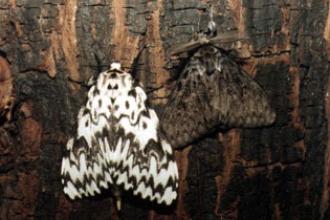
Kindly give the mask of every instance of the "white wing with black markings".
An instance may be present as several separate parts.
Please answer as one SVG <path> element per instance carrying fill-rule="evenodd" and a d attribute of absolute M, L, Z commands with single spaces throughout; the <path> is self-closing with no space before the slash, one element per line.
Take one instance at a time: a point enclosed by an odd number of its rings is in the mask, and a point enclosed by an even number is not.
<path fill-rule="evenodd" d="M 146 106 L 147 97 L 142 88 L 136 85 L 130 74 L 121 70 L 120 64 L 113 62 L 111 69 L 100 74 L 95 85 L 89 91 L 86 106 L 82 107 L 78 116 L 78 127 L 76 136 L 68 141 L 65 156 L 63 157 L 61 175 L 65 193 L 72 199 L 99 194 L 104 189 L 118 188 L 122 190 L 130 191 L 144 199 L 162 204 L 170 205 L 177 198 L 178 178 L 178 172 L 173 151 L 169 143 L 159 132 L 159 120 L 154 110 Z"/>

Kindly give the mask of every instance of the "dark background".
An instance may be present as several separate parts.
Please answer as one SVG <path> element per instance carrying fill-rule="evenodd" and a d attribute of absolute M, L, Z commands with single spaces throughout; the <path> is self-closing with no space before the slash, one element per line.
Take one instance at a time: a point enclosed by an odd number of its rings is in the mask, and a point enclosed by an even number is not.
<path fill-rule="evenodd" d="M 107 68 L 112 60 L 119 60 L 125 68 L 131 69 L 134 60 L 138 61 L 135 67 L 139 79 L 147 86 L 156 87 L 162 84 L 172 76 L 164 67 L 169 57 L 170 47 L 188 42 L 196 30 L 203 29 L 209 20 L 209 9 L 212 5 L 219 35 L 234 30 L 238 37 L 246 36 L 250 39 L 222 46 L 226 49 L 236 51 L 236 55 L 244 60 L 242 67 L 258 81 L 266 91 L 277 113 L 276 123 L 272 127 L 256 129 L 233 129 L 202 140 L 176 153 L 180 171 L 180 191 L 177 207 L 172 214 L 165 214 L 136 202 L 124 200 L 122 215 L 124 219 L 314 219 L 329 219 L 330 147 L 329 135 L 330 103 L 329 65 L 330 57 L 330 4 L 328 0 L 221 0 L 217 1 L 177 0 L 159 0 L 155 1 L 137 0 L 51 0 L 0 0 L 0 207 L 0 219 L 118 219 L 109 196 L 77 201 L 71 201 L 63 194 L 59 176 L 61 159 L 67 139 L 75 131 L 77 111 L 86 99 L 87 90 L 76 81 L 86 81 L 92 76 Z M 153 104 L 161 106 L 165 104 L 169 89 L 164 88 L 149 95 Z"/>

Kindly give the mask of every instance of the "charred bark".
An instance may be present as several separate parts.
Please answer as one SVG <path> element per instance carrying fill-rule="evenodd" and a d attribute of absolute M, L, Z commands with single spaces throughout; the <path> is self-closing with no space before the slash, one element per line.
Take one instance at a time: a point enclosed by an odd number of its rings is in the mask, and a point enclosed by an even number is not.
<path fill-rule="evenodd" d="M 124 200 L 123 219 L 326 219 L 330 219 L 329 197 L 330 171 L 330 98 L 329 69 L 330 53 L 330 3 L 326 0 L 268 1 L 264 0 L 176 1 L 91 0 L 87 1 L 67 0 L 9 0 L 0 0 L 0 219 L 108 219 L 117 217 L 110 197 L 106 196 L 72 202 L 63 194 L 59 176 L 61 159 L 67 138 L 75 132 L 77 110 L 85 102 L 87 89 L 80 84 L 108 67 L 112 60 L 119 60 L 125 68 L 131 70 L 134 62 L 134 70 L 139 80 L 149 87 L 160 87 L 173 75 L 165 69 L 172 46 L 190 41 L 195 31 L 205 28 L 209 19 L 209 10 L 212 6 L 219 35 L 235 30 L 241 36 L 247 36 L 250 40 L 222 45 L 225 49 L 235 51 L 242 61 L 242 67 L 260 83 L 269 95 L 277 114 L 277 120 L 272 127 L 253 129 L 235 129 L 214 135 L 177 152 L 177 160 L 180 167 L 180 194 L 175 212 L 169 213 L 138 205 L 128 199 Z M 170 89 L 163 87 L 150 94 L 154 105 L 163 106 Z"/>

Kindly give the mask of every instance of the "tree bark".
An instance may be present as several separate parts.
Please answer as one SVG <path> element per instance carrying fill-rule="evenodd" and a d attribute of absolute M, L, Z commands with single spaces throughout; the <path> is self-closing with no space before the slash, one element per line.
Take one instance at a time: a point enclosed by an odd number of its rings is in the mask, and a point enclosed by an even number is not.
<path fill-rule="evenodd" d="M 276 123 L 271 127 L 255 129 L 234 129 L 208 137 L 194 144 L 176 152 L 180 176 L 179 199 L 173 212 L 167 212 L 124 199 L 122 215 L 124 219 L 330 219 L 329 199 L 330 193 L 330 85 L 329 81 L 330 43 L 330 0 L 294 0 L 290 1 L 244 0 L 199 1 L 195 0 L 155 0 L 151 1 L 133 0 L 51 0 L 0 0 L 0 219 L 118 219 L 110 196 L 72 201 L 64 195 L 60 181 L 60 164 L 67 139 L 76 129 L 76 116 L 80 107 L 86 100 L 87 89 L 80 84 L 108 68 L 111 61 L 116 60 L 121 62 L 125 69 L 133 71 L 136 77 L 148 87 L 159 87 L 174 75 L 165 69 L 172 46 L 189 42 L 196 31 L 205 28 L 209 20 L 209 11 L 212 6 L 219 35 L 235 30 L 239 37 L 249 37 L 247 41 L 239 41 L 224 45 L 225 49 L 234 51 L 243 61 L 241 65 L 266 90 L 277 113 Z M 149 95 L 154 106 L 163 106 L 170 91 L 165 87 Z"/>

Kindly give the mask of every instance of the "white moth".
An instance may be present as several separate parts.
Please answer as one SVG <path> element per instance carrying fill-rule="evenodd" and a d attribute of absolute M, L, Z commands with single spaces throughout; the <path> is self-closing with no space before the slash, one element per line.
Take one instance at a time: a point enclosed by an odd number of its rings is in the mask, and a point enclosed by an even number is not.
<path fill-rule="evenodd" d="M 117 198 L 117 208 L 120 209 L 120 191 L 131 191 L 135 195 L 147 200 L 161 204 L 170 205 L 177 199 L 178 177 L 178 171 L 172 148 L 160 133 L 159 120 L 154 110 L 146 106 L 147 96 L 141 87 L 137 85 L 130 74 L 122 70 L 119 63 L 112 63 L 110 70 L 100 73 L 95 85 L 89 90 L 87 104 L 80 109 L 78 116 L 78 127 L 76 136 L 68 141 L 65 155 L 62 161 L 61 175 L 65 193 L 72 199 L 80 198 L 99 194 L 105 189 L 111 189 Z"/>

